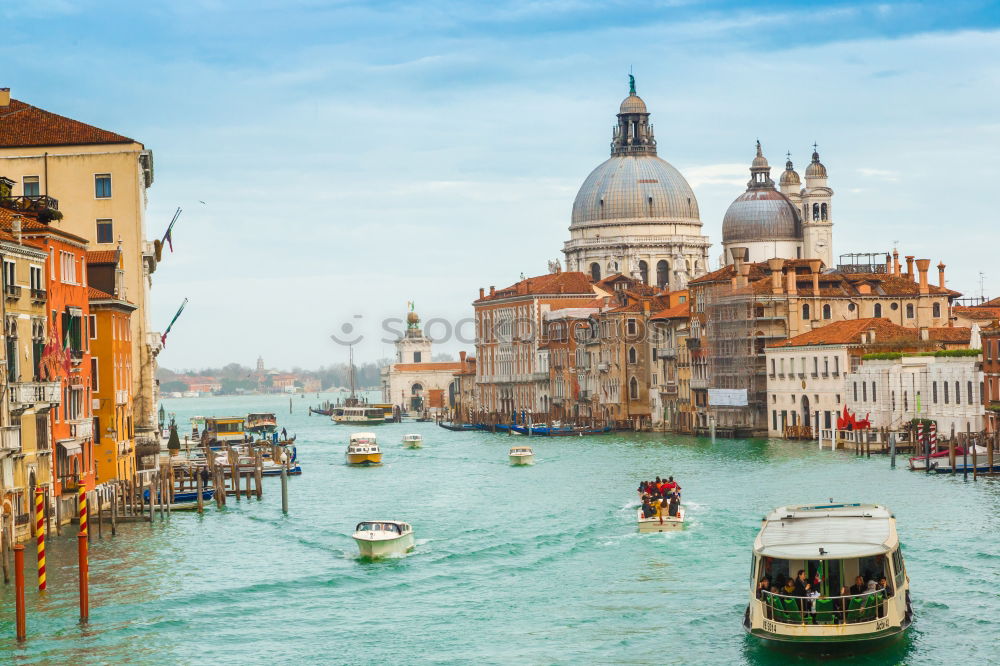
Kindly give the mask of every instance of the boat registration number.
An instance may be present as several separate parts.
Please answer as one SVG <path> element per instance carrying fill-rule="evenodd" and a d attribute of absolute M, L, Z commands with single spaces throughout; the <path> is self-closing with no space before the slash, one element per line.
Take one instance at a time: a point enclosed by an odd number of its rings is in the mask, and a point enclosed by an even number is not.
<path fill-rule="evenodd" d="M 888 619 L 877 620 L 876 631 L 879 631 L 890 628 L 890 623 Z"/>
<path fill-rule="evenodd" d="M 775 623 L 771 621 L 765 620 L 763 624 L 764 631 L 772 633 L 777 633 L 777 628 Z"/>

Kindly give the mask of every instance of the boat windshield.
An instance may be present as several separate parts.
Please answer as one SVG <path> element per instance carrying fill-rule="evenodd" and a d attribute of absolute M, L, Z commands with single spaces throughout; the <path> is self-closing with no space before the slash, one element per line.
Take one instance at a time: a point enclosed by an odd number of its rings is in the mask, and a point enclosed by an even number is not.
<path fill-rule="evenodd" d="M 390 532 L 401 533 L 400 526 L 394 523 L 370 522 L 362 522 L 357 525 L 356 530 L 361 532 L 370 531 L 386 531 Z"/>

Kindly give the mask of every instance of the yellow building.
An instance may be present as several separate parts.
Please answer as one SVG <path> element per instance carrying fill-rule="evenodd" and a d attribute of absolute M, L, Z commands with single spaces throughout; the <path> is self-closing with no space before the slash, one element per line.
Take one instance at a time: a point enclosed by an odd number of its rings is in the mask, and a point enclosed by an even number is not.
<path fill-rule="evenodd" d="M 119 297 L 123 273 L 123 255 L 119 250 L 89 251 L 87 255 L 89 292 L 90 318 L 87 328 L 90 336 L 92 393 L 94 404 L 94 452 L 97 486 L 116 479 L 131 479 L 136 468 L 133 413 L 132 331 L 131 320 L 136 306 Z"/>
<path fill-rule="evenodd" d="M 13 195 L 27 197 L 50 196 L 58 200 L 58 208 L 66 213 L 64 219 L 54 222 L 53 226 L 87 239 L 94 250 L 121 250 L 122 289 L 116 298 L 132 303 L 137 310 L 131 318 L 130 342 L 132 346 L 135 428 L 140 437 L 155 439 L 155 358 L 160 348 L 160 336 L 150 331 L 148 319 L 149 287 L 157 262 L 154 244 L 146 240 L 145 215 L 147 192 L 153 181 L 153 155 L 141 143 L 130 138 L 46 111 L 12 98 L 8 89 L 0 89 L 0 173 L 15 181 Z"/>
<path fill-rule="evenodd" d="M 28 213 L 22 215 L 11 210 L 12 201 L 9 195 L 9 181 L 0 178 L 0 228 L 11 228 L 12 234 L 0 230 L 0 260 L 2 264 L 3 297 L 0 306 L 3 324 L 2 370 L 0 382 L 3 398 L 0 402 L 0 489 L 4 521 L 12 513 L 15 518 L 15 539 L 22 540 L 30 536 L 35 488 L 51 489 L 52 450 L 49 423 L 49 410 L 60 403 L 60 386 L 58 382 L 42 382 L 40 364 L 47 331 L 47 296 L 45 279 L 46 253 L 31 241 L 23 241 L 19 228 L 34 218 Z"/>

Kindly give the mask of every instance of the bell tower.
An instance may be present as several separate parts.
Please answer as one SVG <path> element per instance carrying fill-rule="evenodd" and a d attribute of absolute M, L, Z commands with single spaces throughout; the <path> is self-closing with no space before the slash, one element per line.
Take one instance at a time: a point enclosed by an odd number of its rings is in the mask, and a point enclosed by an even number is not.
<path fill-rule="evenodd" d="M 832 251 L 832 212 L 831 201 L 833 193 L 827 182 L 828 175 L 826 167 L 821 163 L 815 143 L 811 162 L 805 171 L 805 186 L 801 192 L 801 197 L 803 232 L 803 258 L 821 260 L 828 269 L 833 266 Z"/>

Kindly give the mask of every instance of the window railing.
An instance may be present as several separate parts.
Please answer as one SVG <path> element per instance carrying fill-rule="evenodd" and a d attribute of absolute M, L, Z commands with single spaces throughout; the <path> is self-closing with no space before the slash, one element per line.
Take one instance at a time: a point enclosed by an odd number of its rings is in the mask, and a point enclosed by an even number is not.
<path fill-rule="evenodd" d="M 40 403 L 60 404 L 60 382 L 32 382 L 30 383 L 13 383 L 8 386 L 11 405 L 32 405 Z"/>
<path fill-rule="evenodd" d="M 37 288 L 31 288 L 30 293 L 30 298 L 34 301 L 44 301 L 47 297 L 47 293 L 45 289 Z"/>
<path fill-rule="evenodd" d="M 47 209 L 58 210 L 58 200 L 46 195 L 29 195 L 25 196 L 9 196 L 0 198 L 0 206 L 17 211 L 38 212 Z"/>
<path fill-rule="evenodd" d="M 5 296 L 9 299 L 16 299 L 20 297 L 21 293 L 21 287 L 16 285 L 9 285 L 4 285 L 4 292 Z"/>
<path fill-rule="evenodd" d="M 793 625 L 811 625 L 854 624 L 873 621 L 887 616 L 887 600 L 892 597 L 892 589 L 881 588 L 876 590 L 854 595 L 836 596 L 802 597 L 761 591 L 758 600 L 767 618 L 779 623 Z"/>

